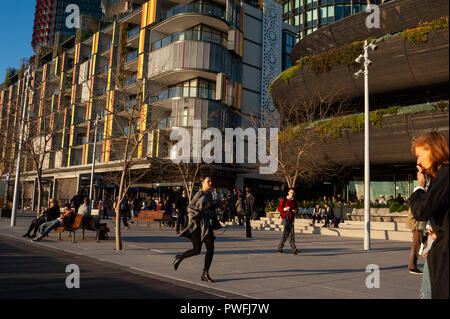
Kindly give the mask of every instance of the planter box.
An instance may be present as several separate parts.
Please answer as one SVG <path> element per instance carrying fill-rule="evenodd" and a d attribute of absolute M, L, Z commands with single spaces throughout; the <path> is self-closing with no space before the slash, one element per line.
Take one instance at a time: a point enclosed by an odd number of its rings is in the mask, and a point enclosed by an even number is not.
<path fill-rule="evenodd" d="M 270 212 L 265 214 L 267 215 L 265 216 L 272 218 L 277 218 L 281 215 L 280 214 L 279 212 Z"/>
<path fill-rule="evenodd" d="M 407 211 L 394 213 L 390 213 L 388 208 L 370 208 L 370 220 L 377 222 L 406 222 L 408 213 Z M 351 213 L 347 215 L 348 220 L 359 221 L 364 221 L 364 209 L 353 209 Z"/>

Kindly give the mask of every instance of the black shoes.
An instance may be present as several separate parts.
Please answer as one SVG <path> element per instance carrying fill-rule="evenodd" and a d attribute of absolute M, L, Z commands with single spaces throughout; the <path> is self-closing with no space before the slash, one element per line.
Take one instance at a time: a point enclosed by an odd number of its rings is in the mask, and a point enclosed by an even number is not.
<path fill-rule="evenodd" d="M 25 237 L 31 238 L 31 237 L 28 233 L 21 236 L 24 237 L 27 238 Z"/>
<path fill-rule="evenodd" d="M 298 255 L 302 250 L 300 249 L 296 249 L 293 253 L 294 255 Z"/>
<path fill-rule="evenodd" d="M 182 260 L 181 255 L 176 255 L 175 258 L 174 263 L 173 261 L 174 270 L 177 270 Z"/>
<path fill-rule="evenodd" d="M 414 268 L 416 269 L 409 269 L 409 273 L 418 275 L 422 275 L 422 271 L 418 270 L 420 269 Z"/>
<path fill-rule="evenodd" d="M 204 281 L 210 282 L 211 283 L 215 281 L 209 276 L 209 274 L 207 270 L 206 270 L 204 270 L 201 276 L 201 280 Z"/>

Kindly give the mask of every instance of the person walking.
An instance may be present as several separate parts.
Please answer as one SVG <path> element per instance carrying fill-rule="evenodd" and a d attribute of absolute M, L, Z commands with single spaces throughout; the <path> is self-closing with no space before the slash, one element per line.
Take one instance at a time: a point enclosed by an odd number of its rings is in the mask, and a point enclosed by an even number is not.
<path fill-rule="evenodd" d="M 412 152 L 417 158 L 417 186 L 409 199 L 411 210 L 415 219 L 419 221 L 430 221 L 431 227 L 437 237 L 428 253 L 427 260 L 431 289 L 431 297 L 434 299 L 449 299 L 449 200 L 448 196 L 449 192 L 449 152 L 448 141 L 445 136 L 441 133 L 433 131 L 422 136 L 413 142 L 412 147 Z M 425 190 L 426 182 L 427 177 L 431 181 L 427 190 Z"/>
<path fill-rule="evenodd" d="M 125 195 L 121 202 L 119 207 L 120 215 L 122 218 L 123 224 L 126 231 L 129 227 L 127 220 L 129 210 L 129 206 L 128 202 L 127 195 Z"/>
<path fill-rule="evenodd" d="M 410 208 L 408 211 L 408 215 L 406 225 L 412 232 L 412 244 L 408 266 L 409 272 L 413 274 L 422 275 L 422 271 L 417 268 L 417 261 L 419 253 L 420 247 L 423 241 L 423 232 L 426 226 L 426 222 L 422 221 L 417 221 L 414 217 Z"/>
<path fill-rule="evenodd" d="M 290 238 L 290 244 L 293 250 L 294 255 L 298 255 L 301 251 L 301 249 L 297 249 L 295 243 L 294 224 L 295 218 L 295 214 L 298 210 L 298 204 L 294 198 L 295 192 L 293 188 L 290 188 L 288 192 L 288 196 L 280 201 L 278 208 L 278 212 L 281 212 L 282 222 L 284 226 L 283 237 L 279 243 L 277 253 L 286 253 L 282 249 L 284 245 L 288 238 Z"/>
<path fill-rule="evenodd" d="M 182 230 L 185 228 L 187 223 L 187 207 L 189 203 L 189 198 L 188 200 L 186 192 L 187 191 L 183 190 L 182 195 L 178 197 L 175 203 L 175 208 L 177 216 L 176 227 L 176 234 L 179 235 L 180 231 L 180 225 Z"/>
<path fill-rule="evenodd" d="M 247 188 L 246 188 L 245 209 L 245 225 L 246 235 L 247 239 L 252 237 L 251 228 L 251 224 L 250 220 L 254 217 L 254 207 L 255 199 L 253 195 L 252 194 L 251 189 Z"/>
<path fill-rule="evenodd" d="M 237 200 L 235 204 L 236 210 L 238 217 L 238 221 L 240 226 L 243 224 L 241 220 L 245 219 L 245 202 L 244 197 L 242 193 L 238 193 L 237 198 Z"/>
<path fill-rule="evenodd" d="M 219 223 L 215 214 L 215 207 L 210 190 L 212 185 L 212 181 L 210 177 L 206 177 L 202 179 L 201 188 L 194 196 L 188 206 L 188 211 L 189 223 L 179 236 L 188 238 L 192 241 L 193 248 L 180 255 L 176 255 L 173 264 L 175 270 L 177 270 L 181 262 L 186 258 L 200 254 L 202 245 L 204 243 L 206 247 L 206 252 L 203 270 L 201 277 L 201 281 L 214 282 L 214 280 L 210 277 L 209 272 L 214 253 L 214 241 L 216 237 L 214 235 L 214 230 L 221 228 L 220 223 Z"/>

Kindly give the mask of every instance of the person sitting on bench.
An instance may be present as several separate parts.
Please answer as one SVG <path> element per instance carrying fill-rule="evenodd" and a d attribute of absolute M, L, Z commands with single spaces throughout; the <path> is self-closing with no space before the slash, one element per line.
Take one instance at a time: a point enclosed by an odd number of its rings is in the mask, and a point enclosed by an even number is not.
<path fill-rule="evenodd" d="M 37 218 L 33 219 L 26 234 L 22 235 L 24 236 L 22 237 L 35 238 L 40 226 L 45 223 L 48 222 L 52 221 L 56 219 L 60 216 L 60 208 L 57 202 L 58 201 L 54 199 L 50 199 L 50 206 L 47 210 L 43 211 L 42 215 Z M 33 229 L 33 235 L 30 235 L 30 234 Z"/>
<path fill-rule="evenodd" d="M 43 238 L 48 235 L 48 233 L 52 230 L 65 225 L 69 226 L 73 224 L 75 220 L 75 216 L 76 216 L 75 212 L 71 209 L 71 206 L 68 202 L 64 207 L 64 213 L 58 218 L 52 221 L 45 223 L 41 226 L 40 232 L 38 237 L 37 237 L 31 240 L 38 243 L 42 238 Z"/>

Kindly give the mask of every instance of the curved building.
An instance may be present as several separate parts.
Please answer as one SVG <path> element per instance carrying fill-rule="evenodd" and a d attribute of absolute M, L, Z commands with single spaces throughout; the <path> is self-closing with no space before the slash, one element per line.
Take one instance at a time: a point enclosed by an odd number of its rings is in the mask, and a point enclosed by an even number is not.
<path fill-rule="evenodd" d="M 411 140 L 433 129 L 449 136 L 448 116 L 449 84 L 449 2 L 445 0 L 396 0 L 380 5 L 380 29 L 368 29 L 365 25 L 367 13 L 360 13 L 324 27 L 300 40 L 291 51 L 290 57 L 293 67 L 281 73 L 271 85 L 271 92 L 275 106 L 290 105 L 301 108 L 301 104 L 291 105 L 301 97 L 322 96 L 326 93 L 335 92 L 336 96 L 350 100 L 354 113 L 347 116 L 325 120 L 317 126 L 322 128 L 321 134 L 327 137 L 315 148 L 313 156 L 319 161 L 324 160 L 344 167 L 345 174 L 333 182 L 334 191 L 351 197 L 363 195 L 364 133 L 362 129 L 364 105 L 364 79 L 353 76 L 362 66 L 354 61 L 362 51 L 362 43 L 367 38 L 378 46 L 376 51 L 368 50 L 372 64 L 369 68 L 370 111 L 377 125 L 371 124 L 370 151 L 372 200 L 381 196 L 395 196 L 399 193 L 409 196 L 415 186 L 416 160 L 410 150 Z M 332 189 L 327 195 L 334 194 Z"/>

